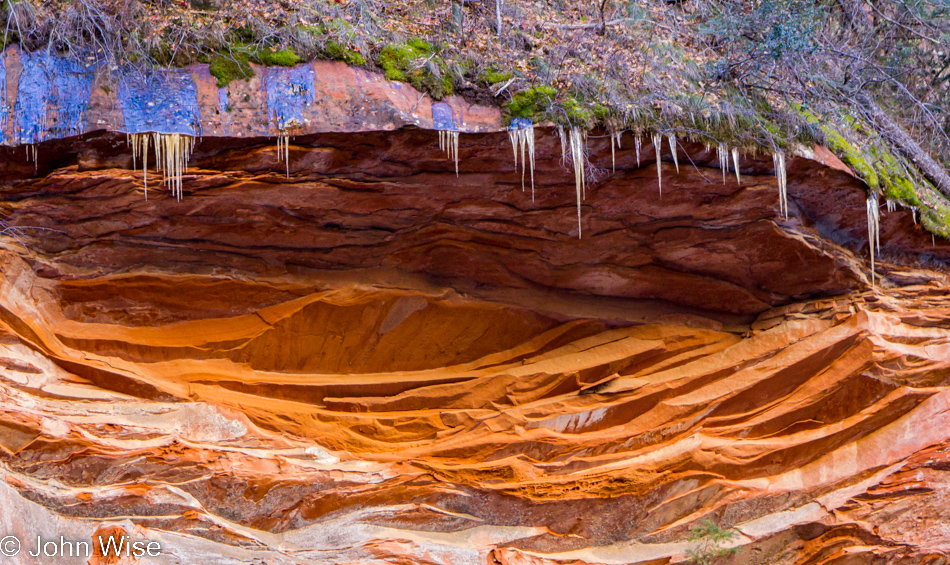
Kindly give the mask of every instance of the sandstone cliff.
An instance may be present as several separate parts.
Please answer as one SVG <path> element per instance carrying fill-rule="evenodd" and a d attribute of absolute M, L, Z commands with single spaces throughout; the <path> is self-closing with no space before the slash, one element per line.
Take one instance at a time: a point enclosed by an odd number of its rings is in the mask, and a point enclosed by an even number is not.
<path fill-rule="evenodd" d="M 580 212 L 584 238 L 577 238 L 574 178 L 552 129 L 537 128 L 535 198 L 525 189 L 505 132 L 462 133 L 458 176 L 431 132 L 402 117 L 421 111 L 436 127 L 439 109 L 411 107 L 418 95 L 400 97 L 385 128 L 371 117 L 331 134 L 321 122 L 288 141 L 288 173 L 272 138 L 209 134 L 195 145 L 180 202 L 163 189 L 152 170 L 148 200 L 121 128 L 45 140 L 30 163 L 21 147 L 0 149 L 6 234 L 0 259 L 0 535 L 81 539 L 121 531 L 163 544 L 161 563 L 661 564 L 683 562 L 689 528 L 704 517 L 739 531 L 742 550 L 730 564 L 945 564 L 950 550 L 950 310 L 950 244 L 918 229 L 910 211 L 881 212 L 881 255 L 874 287 L 869 278 L 864 186 L 839 161 L 821 148 L 788 161 L 789 218 L 778 215 L 778 190 L 770 156 L 743 156 L 740 181 L 721 177 L 715 152 L 689 143 L 679 145 L 679 174 L 665 145 L 662 197 L 649 143 L 639 164 L 630 140 L 611 167 L 610 138 L 591 134 L 588 191 Z M 341 109 L 365 88 L 338 74 L 341 82 Z M 382 80 L 363 98 L 398 99 Z M 49 563 L 20 553 L 13 563 Z"/>

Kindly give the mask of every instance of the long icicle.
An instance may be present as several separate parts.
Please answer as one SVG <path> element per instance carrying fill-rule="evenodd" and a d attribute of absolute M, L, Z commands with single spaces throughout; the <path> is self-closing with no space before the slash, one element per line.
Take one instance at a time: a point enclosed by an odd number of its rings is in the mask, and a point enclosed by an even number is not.
<path fill-rule="evenodd" d="M 677 143 L 676 138 L 674 134 L 668 134 L 668 141 L 673 158 L 675 167 L 677 174 L 679 174 L 678 159 Z"/>
<path fill-rule="evenodd" d="M 786 162 L 784 153 L 779 149 L 773 155 L 774 168 L 779 190 L 780 204 L 780 211 L 784 216 L 787 221 L 788 217 L 787 188 Z"/>
<path fill-rule="evenodd" d="M 662 171 L 661 150 L 662 138 L 661 134 L 653 134 L 653 144 L 655 148 L 656 156 L 658 179 L 659 194 L 662 198 Z"/>
<path fill-rule="evenodd" d="M 444 151 L 449 159 L 454 161 L 456 175 L 459 175 L 458 166 L 459 162 L 458 153 L 459 131 L 443 130 L 439 130 L 439 140 L 440 150 Z"/>
<path fill-rule="evenodd" d="M 640 154 L 642 141 L 638 134 L 635 139 L 635 144 L 637 164 L 638 169 L 640 166 L 641 161 Z"/>
<path fill-rule="evenodd" d="M 726 183 L 726 178 L 728 170 L 728 153 L 729 155 L 728 147 L 724 144 L 719 143 L 717 150 L 719 162 L 719 165 L 722 173 L 723 185 L 727 184 Z"/>
<path fill-rule="evenodd" d="M 617 152 L 615 146 L 617 139 L 614 134 L 610 134 L 610 168 L 613 172 L 617 173 Z"/>
<path fill-rule="evenodd" d="M 567 136 L 565 131 L 562 126 L 558 126 L 557 129 L 562 151 L 562 162 L 566 162 L 567 148 Z"/>
<path fill-rule="evenodd" d="M 131 133 L 133 134 L 126 134 L 133 151 L 133 171 L 137 170 L 136 163 L 140 156 L 142 160 L 143 180 L 143 184 L 146 201 L 148 197 L 147 172 L 147 167 L 149 143 L 152 134 L 148 133 Z"/>
<path fill-rule="evenodd" d="M 525 130 L 523 128 L 525 138 L 528 148 L 530 172 L 530 177 L 532 196 L 532 202 L 534 202 L 535 196 L 535 182 L 534 178 L 535 174 L 535 133 L 533 124 Z"/>
<path fill-rule="evenodd" d="M 530 171 L 530 176 L 532 199 L 533 203 L 535 199 L 535 184 L 534 180 L 535 164 L 535 133 L 533 123 L 528 127 L 522 127 L 519 131 L 519 135 L 524 148 L 526 148 L 529 162 L 525 163 L 524 156 L 524 152 L 522 152 L 522 179 L 524 176 L 524 168 L 527 163 Z"/>
<path fill-rule="evenodd" d="M 737 183 L 741 184 L 740 173 L 739 169 L 738 156 L 738 148 L 732 148 L 731 152 L 737 181 Z"/>
<path fill-rule="evenodd" d="M 147 201 L 147 168 L 148 146 L 149 136 L 145 134 L 141 136 L 142 148 L 142 158 L 143 182 L 145 193 L 145 198 Z"/>
<path fill-rule="evenodd" d="M 520 152 L 520 156 L 522 164 L 522 177 L 521 175 L 522 192 L 524 192 L 525 187 L 525 183 L 526 155 L 526 140 L 524 136 L 519 134 L 518 137 L 518 141 Z"/>
<path fill-rule="evenodd" d="M 616 148 L 619 149 L 621 148 L 621 142 L 622 132 L 618 132 L 611 134 L 611 140 L 612 162 L 612 168 L 613 172 L 616 172 L 615 153 L 615 149 L 614 145 L 616 144 Z"/>
<path fill-rule="evenodd" d="M 519 131 L 513 128 L 508 130 L 509 139 L 512 145 L 513 154 L 515 169 L 516 172 L 518 169 L 518 161 L 519 137 Z M 524 173 L 522 169 L 522 191 L 524 191 Z"/>
<path fill-rule="evenodd" d="M 583 144 L 583 135 L 577 127 L 570 128 L 570 140 L 571 154 L 575 175 L 578 225 L 578 238 L 581 239 L 581 202 L 585 189 L 584 153 Z"/>
<path fill-rule="evenodd" d="M 282 161 L 285 163 L 286 171 L 286 177 L 289 178 L 289 142 L 290 138 L 288 133 L 282 131 L 278 133 L 277 140 L 278 164 Z"/>
<path fill-rule="evenodd" d="M 871 267 L 872 289 L 875 285 L 875 248 L 880 251 L 879 232 L 879 215 L 878 198 L 876 192 L 871 192 L 867 200 L 867 213 L 868 237 L 871 261 Z"/>

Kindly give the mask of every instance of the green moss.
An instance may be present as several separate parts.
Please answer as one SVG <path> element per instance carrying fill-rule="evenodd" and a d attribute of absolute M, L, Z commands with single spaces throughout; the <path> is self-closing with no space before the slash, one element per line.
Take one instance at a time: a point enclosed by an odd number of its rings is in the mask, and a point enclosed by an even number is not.
<path fill-rule="evenodd" d="M 421 40 L 412 39 L 405 43 L 389 44 L 382 49 L 378 58 L 379 65 L 383 68 L 386 78 L 390 80 L 409 82 L 408 70 L 412 62 L 417 59 L 431 54 L 431 45 Z"/>
<path fill-rule="evenodd" d="M 443 71 L 440 77 L 427 70 L 423 69 L 418 69 L 408 72 L 408 80 L 415 88 L 421 92 L 427 92 L 436 100 L 440 100 L 453 93 L 453 82 L 450 76 Z"/>
<path fill-rule="evenodd" d="M 946 239 L 950 239 L 950 208 L 945 206 L 935 210 L 925 207 L 921 209 L 921 225 L 929 232 L 938 235 Z"/>
<path fill-rule="evenodd" d="M 434 50 L 433 45 L 429 42 L 421 38 L 417 37 L 413 37 L 407 41 L 407 45 L 421 53 L 432 53 Z"/>
<path fill-rule="evenodd" d="M 587 106 L 575 99 L 568 99 L 561 103 L 562 108 L 566 119 L 568 123 L 567 125 L 585 128 L 591 127 L 594 122 L 594 112 Z"/>
<path fill-rule="evenodd" d="M 378 63 L 383 69 L 387 79 L 396 81 L 409 82 L 417 89 L 424 92 L 428 92 L 433 99 L 440 100 L 453 93 L 453 82 L 447 71 L 444 61 L 436 56 L 432 44 L 417 38 L 413 38 L 404 43 L 390 44 L 383 48 L 378 57 Z M 425 58 L 427 63 L 420 66 L 418 60 Z"/>
<path fill-rule="evenodd" d="M 297 29 L 303 32 L 314 35 L 318 35 L 318 36 L 326 34 L 326 28 L 322 25 L 315 25 L 303 24 L 297 26 Z"/>
<path fill-rule="evenodd" d="M 510 118 L 522 118 L 537 121 L 537 118 L 548 111 L 553 104 L 557 93 L 553 87 L 541 85 L 515 93 L 512 98 L 506 106 L 506 111 Z"/>
<path fill-rule="evenodd" d="M 600 124 L 606 124 L 610 121 L 613 116 L 614 112 L 608 106 L 601 104 L 595 104 L 592 109 L 593 115 Z"/>
<path fill-rule="evenodd" d="M 911 206 L 920 206 L 921 202 L 916 191 L 914 184 L 908 176 L 907 171 L 893 154 L 885 148 L 875 145 L 871 145 L 869 150 L 875 161 L 875 167 L 881 182 L 882 189 L 888 199 L 902 202 Z"/>
<path fill-rule="evenodd" d="M 268 49 L 263 49 L 252 51 L 250 55 L 250 60 L 255 63 L 268 66 L 283 66 L 287 67 L 295 65 L 302 60 L 292 49 L 286 48 L 284 49 L 272 51 Z"/>
<path fill-rule="evenodd" d="M 509 72 L 500 71 L 490 68 L 483 71 L 478 75 L 477 80 L 484 84 L 491 85 L 505 82 L 511 79 L 513 75 Z"/>
<path fill-rule="evenodd" d="M 883 191 L 889 200 L 901 201 L 911 206 L 920 206 L 920 201 L 910 180 L 901 176 L 890 175 L 888 170 L 879 170 L 879 177 L 886 180 L 883 183 Z"/>
<path fill-rule="evenodd" d="M 358 52 L 342 45 L 338 42 L 334 40 L 328 40 L 324 48 L 323 52 L 329 59 L 341 61 L 354 66 L 361 66 L 366 64 L 365 58 Z"/>
<path fill-rule="evenodd" d="M 240 52 L 236 52 L 232 55 L 218 55 L 213 58 L 209 67 L 210 74 L 217 79 L 217 85 L 220 87 L 226 87 L 231 81 L 242 79 L 246 80 L 253 77 L 254 73 L 248 61 L 250 55 Z"/>
<path fill-rule="evenodd" d="M 864 158 L 859 149 L 850 144 L 843 136 L 836 131 L 828 127 L 824 128 L 827 143 L 830 149 L 837 154 L 842 161 L 854 170 L 866 183 L 871 189 L 877 191 L 881 186 L 879 178 L 873 166 Z"/>

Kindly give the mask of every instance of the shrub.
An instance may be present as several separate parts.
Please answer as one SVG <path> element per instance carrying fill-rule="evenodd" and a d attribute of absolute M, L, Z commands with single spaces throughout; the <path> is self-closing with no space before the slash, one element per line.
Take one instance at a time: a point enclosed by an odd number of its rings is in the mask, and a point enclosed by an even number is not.
<path fill-rule="evenodd" d="M 735 554 L 741 551 L 736 547 L 728 548 L 724 546 L 739 535 L 734 529 L 723 529 L 710 520 L 704 519 L 698 524 L 692 527 L 688 539 L 694 542 L 699 542 L 696 548 L 687 551 L 688 562 L 700 565 L 709 565 L 715 557 Z"/>

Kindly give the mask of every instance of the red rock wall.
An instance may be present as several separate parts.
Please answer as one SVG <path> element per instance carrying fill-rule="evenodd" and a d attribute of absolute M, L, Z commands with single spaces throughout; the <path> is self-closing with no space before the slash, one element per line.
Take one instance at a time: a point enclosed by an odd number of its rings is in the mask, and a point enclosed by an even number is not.
<path fill-rule="evenodd" d="M 789 161 L 790 219 L 780 219 L 771 160 L 745 158 L 741 185 L 710 167 L 716 157 L 687 144 L 680 155 L 680 173 L 665 162 L 662 199 L 648 145 L 640 168 L 632 151 L 622 150 L 612 173 L 607 138 L 590 139 L 595 176 L 582 207 L 583 238 L 578 240 L 572 172 L 561 165 L 558 139 L 539 129 L 535 199 L 513 168 L 506 134 L 462 135 L 460 175 L 438 150 L 436 132 L 402 130 L 396 132 L 296 137 L 288 177 L 271 140 L 206 139 L 196 147 L 180 203 L 160 188 L 152 170 L 148 201 L 122 138 L 102 133 L 43 145 L 36 167 L 10 151 L 0 173 L 8 233 L 0 259 L 0 534 L 88 539 L 118 531 L 161 542 L 166 554 L 150 562 L 292 563 L 655 564 L 683 562 L 690 527 L 703 517 L 737 529 L 742 552 L 724 563 L 785 564 L 946 563 L 950 534 L 947 499 L 950 486 L 950 299 L 946 269 L 950 246 L 915 228 L 908 211 L 883 215 L 881 286 L 869 287 L 863 188 L 847 173 L 800 158 Z M 46 563 L 21 554 L 14 563 Z"/>

